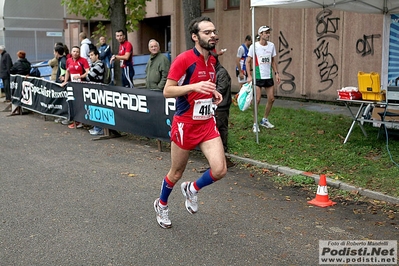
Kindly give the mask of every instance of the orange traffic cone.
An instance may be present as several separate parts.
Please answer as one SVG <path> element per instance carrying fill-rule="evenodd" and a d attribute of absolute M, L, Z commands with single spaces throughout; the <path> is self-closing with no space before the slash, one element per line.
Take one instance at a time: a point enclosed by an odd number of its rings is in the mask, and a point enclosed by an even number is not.
<path fill-rule="evenodd" d="M 320 178 L 318 187 L 315 199 L 308 201 L 308 203 L 313 205 L 321 207 L 325 207 L 332 206 L 336 204 L 337 203 L 330 200 L 329 200 L 327 188 L 326 176 L 324 175 L 320 175 Z"/>

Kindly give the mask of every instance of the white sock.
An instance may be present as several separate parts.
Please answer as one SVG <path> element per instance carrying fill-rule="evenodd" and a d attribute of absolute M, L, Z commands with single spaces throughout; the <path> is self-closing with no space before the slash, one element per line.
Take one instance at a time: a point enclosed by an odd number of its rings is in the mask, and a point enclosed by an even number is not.
<path fill-rule="evenodd" d="M 169 205 L 165 205 L 161 204 L 160 200 L 158 203 L 158 204 L 160 208 L 165 208 Z"/>
<path fill-rule="evenodd" d="M 189 188 L 190 192 L 192 193 L 196 193 L 199 192 L 195 189 L 194 185 L 194 182 L 191 182 Z"/>

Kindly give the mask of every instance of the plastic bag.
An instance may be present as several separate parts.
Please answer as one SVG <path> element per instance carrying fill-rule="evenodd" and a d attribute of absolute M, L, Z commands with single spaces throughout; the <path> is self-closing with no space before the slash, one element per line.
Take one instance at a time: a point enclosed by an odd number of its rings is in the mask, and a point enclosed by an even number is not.
<path fill-rule="evenodd" d="M 244 83 L 239 92 L 237 100 L 238 106 L 241 111 L 243 111 L 247 110 L 250 106 L 253 99 L 253 90 L 252 83 Z"/>

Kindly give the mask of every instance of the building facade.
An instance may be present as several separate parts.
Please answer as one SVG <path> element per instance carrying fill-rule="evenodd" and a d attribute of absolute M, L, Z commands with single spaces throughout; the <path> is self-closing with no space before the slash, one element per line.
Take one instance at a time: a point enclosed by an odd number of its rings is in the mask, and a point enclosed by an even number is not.
<path fill-rule="evenodd" d="M 270 41 L 275 44 L 277 52 L 277 61 L 282 83 L 275 85 L 275 95 L 285 97 L 330 101 L 337 99 L 337 90 L 349 86 L 357 86 L 357 75 L 359 71 L 381 73 L 383 61 L 383 38 L 388 38 L 384 33 L 384 15 L 361 14 L 327 9 L 292 9 L 256 8 L 254 26 L 256 30 L 264 24 L 272 28 Z M 52 48 L 55 41 L 64 41 L 68 46 L 79 45 L 78 35 L 80 31 L 93 32 L 98 22 L 110 23 L 99 17 L 90 21 L 66 13 L 59 1 L 43 0 L 45 7 L 39 8 L 37 3 L 33 4 L 31 0 L 0 0 L 4 19 L 0 21 L 4 25 L 0 37 L 0 42 L 4 42 L 11 55 L 20 49 L 28 50 L 35 46 L 35 60 L 49 59 L 52 55 Z M 128 34 L 128 39 L 132 42 L 135 55 L 148 54 L 148 41 L 153 38 L 159 40 L 162 52 L 170 51 L 172 60 L 178 54 L 186 50 L 185 39 L 186 26 L 183 21 L 183 9 L 181 0 L 152 0 L 147 3 L 145 20 L 141 21 L 138 30 Z M 201 0 L 202 14 L 211 18 L 219 31 L 219 41 L 217 49 L 228 49 L 219 59 L 232 77 L 233 91 L 239 91 L 239 85 L 235 77 L 235 65 L 237 49 L 243 42 L 247 34 L 252 35 L 252 13 L 250 7 L 250 0 Z M 115 36 L 108 27 L 107 36 L 109 40 Z M 24 6 L 24 11 L 19 10 L 18 6 Z M 61 31 L 62 37 L 57 36 Z M 95 44 L 98 40 L 92 40 Z"/>

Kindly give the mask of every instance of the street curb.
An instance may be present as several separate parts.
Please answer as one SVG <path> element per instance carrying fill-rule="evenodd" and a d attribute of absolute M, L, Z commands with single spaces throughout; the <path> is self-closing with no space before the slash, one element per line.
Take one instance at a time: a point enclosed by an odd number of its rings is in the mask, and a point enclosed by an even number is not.
<path fill-rule="evenodd" d="M 327 182 L 327 185 L 343 190 L 348 191 L 357 191 L 360 195 L 368 197 L 377 200 L 384 201 L 395 204 L 399 204 L 399 198 L 391 196 L 378 192 L 367 189 L 362 188 L 353 186 L 340 181 L 335 180 L 330 178 L 326 178 Z M 308 172 L 306 172 L 279 165 L 274 165 L 262 162 L 247 158 L 240 157 L 233 154 L 226 154 L 226 155 L 234 159 L 245 163 L 249 163 L 256 166 L 269 169 L 275 171 L 282 173 L 289 176 L 300 175 L 306 176 L 314 179 L 314 180 L 317 185 L 320 179 L 318 175 Z"/>

